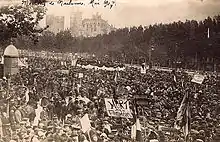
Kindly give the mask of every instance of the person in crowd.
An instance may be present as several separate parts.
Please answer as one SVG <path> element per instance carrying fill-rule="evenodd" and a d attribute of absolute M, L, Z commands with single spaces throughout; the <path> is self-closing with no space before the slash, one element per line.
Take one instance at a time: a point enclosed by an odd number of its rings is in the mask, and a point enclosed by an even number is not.
<path fill-rule="evenodd" d="M 123 71 L 119 71 L 97 70 L 93 68 L 74 67 L 70 67 L 70 62 L 66 60 L 67 66 L 59 64 L 60 60 L 54 59 L 28 58 L 28 68 L 22 68 L 19 74 L 12 76 L 10 87 L 17 88 L 24 86 L 29 89 L 28 98 L 24 91 L 14 91 L 10 90 L 12 95 L 8 98 L 6 91 L 8 87 L 7 78 L 4 78 L 1 84 L 2 89 L 0 103 L 1 114 L 0 133 L 3 141 L 19 141 L 42 142 L 61 142 L 65 141 L 70 142 L 74 141 L 81 142 L 91 141 L 104 142 L 131 141 L 126 136 L 131 136 L 131 119 L 125 119 L 108 116 L 106 110 L 104 98 L 121 99 L 128 99 L 131 103 L 129 104 L 133 114 L 138 112 L 138 114 L 144 116 L 149 121 L 155 122 L 147 126 L 141 125 L 147 129 L 154 126 L 154 130 L 144 135 L 147 140 L 158 140 L 159 142 L 170 141 L 182 141 L 184 137 L 183 132 L 171 132 L 167 135 L 161 129 L 157 130 L 159 122 L 169 128 L 174 128 L 175 121 L 177 112 L 185 92 L 188 91 L 191 95 L 190 99 L 191 105 L 191 116 L 196 116 L 191 118 L 191 136 L 192 141 L 216 142 L 219 141 L 219 133 L 218 128 L 220 123 L 219 102 L 220 98 L 219 93 L 219 76 L 214 74 L 207 75 L 202 85 L 196 84 L 191 82 L 192 77 L 184 72 L 168 72 L 156 70 L 148 70 L 145 74 L 141 74 L 138 69 L 131 67 L 127 68 Z M 82 126 L 80 119 L 86 114 L 88 114 L 91 125 L 95 134 L 89 138 L 87 133 L 81 132 Z M 91 60 L 81 59 L 78 63 L 82 65 L 95 64 L 99 66 L 106 64 L 114 69 L 115 63 L 103 63 L 98 60 Z M 137 105 L 137 100 L 139 96 L 144 97 L 143 103 L 138 105 L 137 109 L 133 108 Z M 6 110 L 10 99 L 10 111 Z M 62 72 L 60 69 L 69 70 L 69 73 Z M 79 73 L 83 73 L 83 77 L 79 77 Z M 114 133 L 113 129 L 117 129 L 117 133 Z M 28 99 L 28 102 L 23 101 Z"/>

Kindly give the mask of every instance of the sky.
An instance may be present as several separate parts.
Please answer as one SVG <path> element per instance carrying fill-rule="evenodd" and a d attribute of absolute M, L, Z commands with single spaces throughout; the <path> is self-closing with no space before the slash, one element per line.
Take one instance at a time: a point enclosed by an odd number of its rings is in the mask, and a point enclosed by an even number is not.
<path fill-rule="evenodd" d="M 95 8 L 88 4 L 90 0 L 72 0 L 74 1 L 83 2 L 87 4 L 84 6 L 62 6 L 56 3 L 53 5 L 47 4 L 48 9 L 47 14 L 52 14 L 61 16 L 65 16 L 65 28 L 69 28 L 69 17 L 72 11 L 79 11 L 83 12 L 83 18 L 89 18 L 98 11 L 101 14 L 103 19 L 108 21 L 109 24 L 111 24 L 117 28 L 136 26 L 142 25 L 145 26 L 152 24 L 159 23 L 168 23 L 179 20 L 184 21 L 188 19 L 202 20 L 208 16 L 212 16 L 220 14 L 220 0 L 107 0 L 110 1 L 115 1 L 116 5 L 111 9 L 102 7 L 103 5 L 96 6 Z M 100 1 L 101 4 L 105 0 L 94 0 L 96 1 Z M 40 23 L 43 25 L 45 24 L 45 20 Z M 64 0 L 67 1 L 69 0 Z"/>

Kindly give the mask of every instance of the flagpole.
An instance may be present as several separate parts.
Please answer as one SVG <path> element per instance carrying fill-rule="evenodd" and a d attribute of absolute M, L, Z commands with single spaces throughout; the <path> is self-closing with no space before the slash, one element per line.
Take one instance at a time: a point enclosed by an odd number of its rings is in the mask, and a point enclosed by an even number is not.
<path fill-rule="evenodd" d="M 186 115 L 186 119 L 185 134 L 185 141 L 188 142 L 189 142 L 190 134 L 190 121 L 189 120 L 191 116 L 190 115 L 190 101 L 188 91 L 186 95 L 187 95 L 187 102 Z"/>
<path fill-rule="evenodd" d="M 132 125 L 132 129 L 134 125 L 135 130 L 134 128 L 135 134 L 134 138 L 130 137 L 132 138 L 132 142 L 135 142 L 136 141 L 136 137 L 137 125 L 136 127 L 137 123 L 137 107 L 136 94 L 135 94 L 133 99 L 134 109 L 134 117 L 135 121 L 134 119 L 135 123 Z"/>
<path fill-rule="evenodd" d="M 210 38 L 210 29 L 208 27 L 208 30 L 207 37 Z"/>
<path fill-rule="evenodd" d="M 10 107 L 10 76 L 8 77 L 7 90 L 7 100 L 8 98 L 7 103 L 8 103 L 7 106 L 7 117 L 9 118 L 10 113 L 9 115 Z"/>

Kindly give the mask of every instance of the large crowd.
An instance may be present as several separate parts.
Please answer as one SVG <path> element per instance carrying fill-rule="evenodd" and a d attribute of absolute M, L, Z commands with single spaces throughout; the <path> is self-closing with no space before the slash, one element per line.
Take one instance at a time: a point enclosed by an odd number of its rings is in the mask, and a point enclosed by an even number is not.
<path fill-rule="evenodd" d="M 1 81 L 0 109 L 1 113 L 0 129 L 1 141 L 22 142 L 45 142 L 49 141 L 62 142 L 84 142 L 88 141 L 93 142 L 113 142 L 132 141 L 131 136 L 131 127 L 135 122 L 135 118 L 120 118 L 108 116 L 105 105 L 104 98 L 110 98 L 117 99 L 122 98 L 130 100 L 130 108 L 133 115 L 136 115 L 136 108 L 141 121 L 143 137 L 146 142 L 155 139 L 161 142 L 169 141 L 176 142 L 184 141 L 184 136 L 182 131 L 175 128 L 177 112 L 185 93 L 188 93 L 190 97 L 191 115 L 191 125 L 190 140 L 193 142 L 199 141 L 204 142 L 220 142 L 220 98 L 219 94 L 220 90 L 220 78 L 218 74 L 202 73 L 206 76 L 203 84 L 198 84 L 191 82 L 192 76 L 184 72 L 178 71 L 167 72 L 156 70 L 147 70 L 146 74 L 141 74 L 139 69 L 127 67 L 124 71 L 111 71 L 90 69 L 86 69 L 79 66 L 71 66 L 71 62 L 67 61 L 63 65 L 59 60 L 36 58 L 28 58 L 28 67 L 21 68 L 19 74 L 8 77 L 4 77 Z M 90 132 L 83 132 L 82 127 L 81 118 L 88 114 L 91 126 Z M 142 102 L 136 101 L 142 96 Z M 99 61 L 97 64 L 101 65 L 102 61 Z M 63 70 L 69 70 L 65 73 Z M 84 63 L 88 61 L 83 60 Z"/>

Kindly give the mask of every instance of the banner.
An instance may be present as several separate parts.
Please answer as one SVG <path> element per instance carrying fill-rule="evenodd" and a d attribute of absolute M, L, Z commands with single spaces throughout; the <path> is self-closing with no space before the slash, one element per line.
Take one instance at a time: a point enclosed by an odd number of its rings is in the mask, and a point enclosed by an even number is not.
<path fill-rule="evenodd" d="M 130 110 L 129 105 L 129 101 L 125 99 L 119 99 L 117 100 L 105 98 L 105 103 L 108 115 L 114 117 L 132 118 L 133 118 L 133 117 Z"/>
<path fill-rule="evenodd" d="M 65 74 L 69 74 L 69 70 L 57 70 L 57 72 Z"/>
<path fill-rule="evenodd" d="M 192 82 L 200 84 L 202 84 L 203 80 L 204 82 L 205 76 L 199 74 L 195 74 L 197 75 L 194 75 L 192 80 L 190 81 Z"/>
<path fill-rule="evenodd" d="M 141 66 L 141 74 L 146 74 L 146 68 L 144 67 L 143 69 Z"/>

